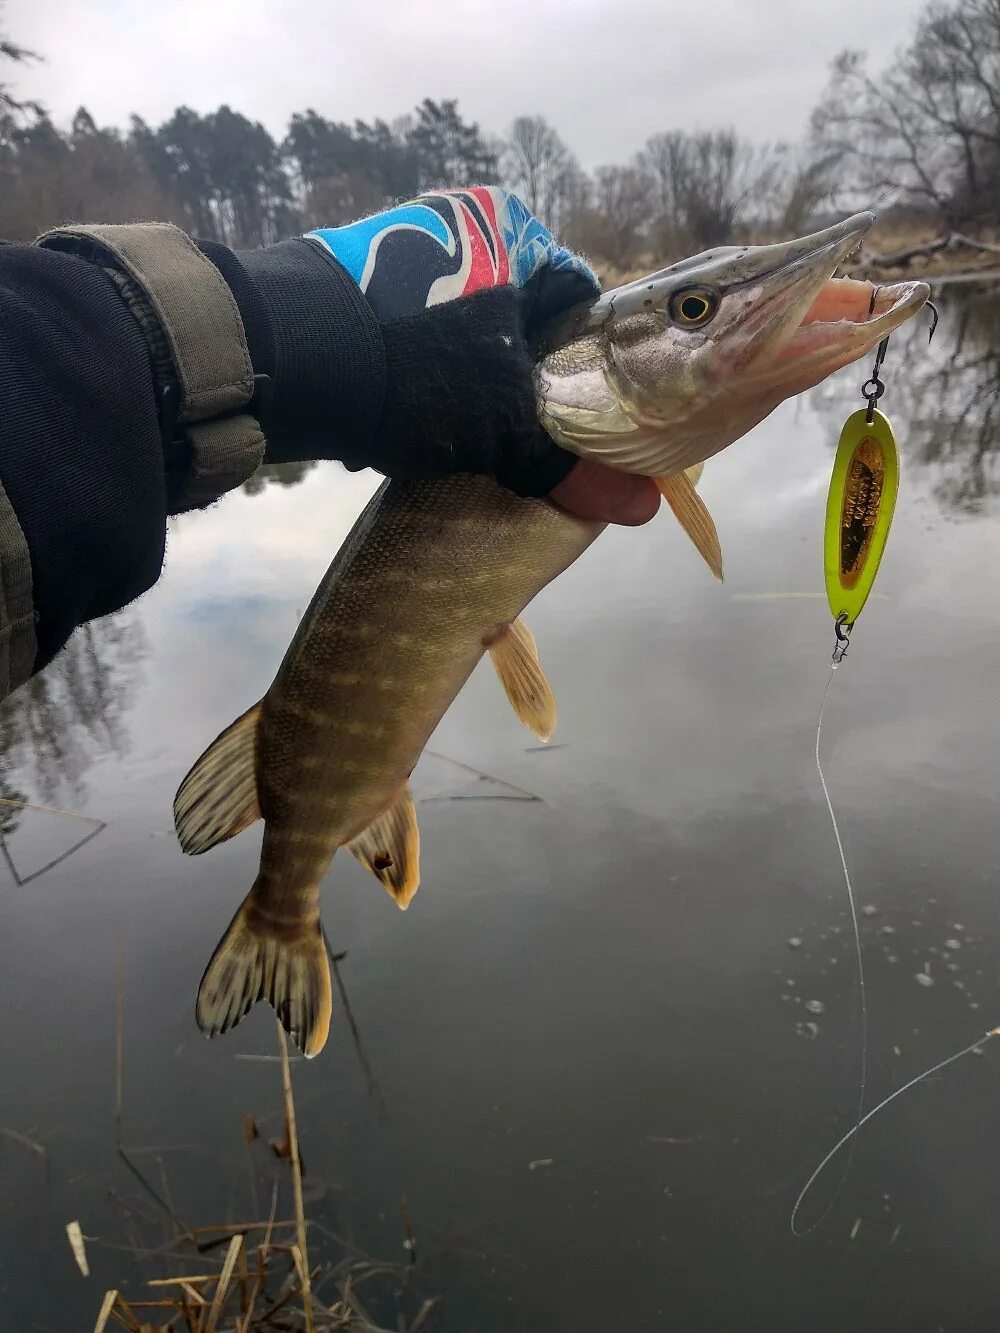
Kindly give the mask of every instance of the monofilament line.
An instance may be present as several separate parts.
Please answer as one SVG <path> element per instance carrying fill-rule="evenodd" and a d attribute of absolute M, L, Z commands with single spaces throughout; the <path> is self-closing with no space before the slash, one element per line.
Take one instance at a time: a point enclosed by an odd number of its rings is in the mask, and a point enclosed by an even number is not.
<path fill-rule="evenodd" d="M 854 892 L 838 823 L 821 763 L 821 741 L 823 720 L 838 663 L 834 662 L 831 667 L 817 723 L 815 747 L 815 762 L 835 838 L 850 908 L 855 946 L 860 1020 L 860 1064 L 857 1109 L 854 1127 L 823 1160 L 810 1177 L 796 1200 L 790 1219 L 791 1233 L 797 1237 L 806 1236 L 821 1225 L 833 1207 L 847 1178 L 853 1156 L 855 1135 L 868 1116 L 863 1116 L 867 1079 L 868 1049 L 868 1019 L 866 989 L 859 923 Z M 847 1140 L 851 1140 L 851 1149 L 836 1188 L 825 1209 L 811 1226 L 801 1229 L 798 1224 L 798 1214 L 805 1197 L 813 1183 L 837 1151 Z"/>
<path fill-rule="evenodd" d="M 995 1027 L 966 1047 L 928 1068 L 891 1093 L 858 1120 L 855 1126 L 842 1136 L 814 1170 L 799 1195 L 792 1213 L 792 1233 L 798 1236 L 809 1234 L 820 1222 L 805 1230 L 797 1230 L 795 1222 L 797 1213 L 807 1193 L 815 1181 L 832 1159 L 847 1142 L 854 1139 L 861 1127 L 897 1098 L 927 1078 L 939 1072 L 965 1056 L 982 1049 L 989 1040 L 1000 1035 L 1000 1027 Z M 833 1201 L 819 1220 L 823 1220 Z"/>

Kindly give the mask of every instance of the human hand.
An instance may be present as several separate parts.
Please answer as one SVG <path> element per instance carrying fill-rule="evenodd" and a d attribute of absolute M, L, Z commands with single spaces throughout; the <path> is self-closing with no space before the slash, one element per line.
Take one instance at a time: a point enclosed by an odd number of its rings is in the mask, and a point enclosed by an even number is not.
<path fill-rule="evenodd" d="M 317 229 L 306 236 L 333 255 L 359 285 L 381 325 L 386 351 L 386 394 L 381 418 L 369 450 L 347 460 L 349 466 L 374 465 L 391 476 L 424 476 L 464 470 L 486 472 L 523 495 L 544 495 L 581 517 L 633 525 L 648 521 L 657 511 L 660 496 L 652 481 L 573 457 L 550 440 L 536 420 L 532 347 L 537 331 L 556 314 L 599 293 L 596 277 L 583 259 L 564 248 L 517 197 L 497 186 L 435 192 L 344 227 Z"/>

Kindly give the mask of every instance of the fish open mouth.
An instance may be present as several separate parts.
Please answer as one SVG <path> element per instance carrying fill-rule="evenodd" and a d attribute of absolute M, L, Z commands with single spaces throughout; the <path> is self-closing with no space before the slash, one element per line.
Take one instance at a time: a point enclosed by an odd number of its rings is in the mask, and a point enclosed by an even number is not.
<path fill-rule="evenodd" d="M 821 286 L 791 337 L 779 348 L 778 359 L 783 362 L 795 361 L 802 370 L 823 368 L 827 374 L 864 356 L 920 309 L 930 297 L 930 286 L 919 280 L 880 285 L 869 281 L 832 276 Z"/>
<path fill-rule="evenodd" d="M 882 337 L 903 322 L 929 298 L 930 290 L 927 284 L 919 281 L 911 281 L 880 285 L 868 281 L 842 277 L 831 277 L 826 282 L 808 309 L 799 328 L 817 324 L 826 327 L 847 325 L 868 330 Z"/>
<path fill-rule="evenodd" d="M 871 213 L 857 215 L 809 238 L 760 250 L 775 256 L 766 269 L 748 273 L 736 286 L 758 288 L 761 298 L 757 311 L 744 319 L 745 341 L 736 364 L 751 380 L 779 378 L 771 382 L 792 384 L 813 376 L 812 382 L 866 355 L 885 337 L 919 310 L 931 295 L 927 283 L 912 281 L 880 285 L 870 281 L 834 276 L 861 244 L 874 220 Z"/>

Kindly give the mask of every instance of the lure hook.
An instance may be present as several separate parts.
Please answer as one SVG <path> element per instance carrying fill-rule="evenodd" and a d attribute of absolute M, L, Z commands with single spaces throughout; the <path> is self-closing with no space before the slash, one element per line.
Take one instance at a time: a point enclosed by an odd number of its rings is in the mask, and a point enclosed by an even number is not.
<path fill-rule="evenodd" d="M 935 304 L 928 299 L 925 304 L 927 309 L 931 312 L 932 320 L 928 338 L 928 344 L 932 341 L 939 322 L 939 312 Z"/>

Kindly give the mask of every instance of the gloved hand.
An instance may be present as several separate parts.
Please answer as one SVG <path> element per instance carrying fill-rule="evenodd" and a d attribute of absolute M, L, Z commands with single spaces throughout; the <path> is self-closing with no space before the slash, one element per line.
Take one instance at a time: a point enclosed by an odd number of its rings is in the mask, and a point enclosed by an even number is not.
<path fill-rule="evenodd" d="M 280 339 L 274 399 L 262 417 L 270 462 L 332 456 L 354 469 L 371 466 L 393 477 L 429 477 L 464 471 L 486 473 L 522 495 L 550 495 L 574 513 L 626 523 L 644 522 L 656 511 L 659 496 L 651 482 L 577 459 L 554 444 L 537 422 L 532 344 L 539 329 L 555 314 L 598 293 L 599 285 L 587 263 L 561 246 L 516 196 L 496 186 L 435 192 L 344 227 L 318 229 L 288 246 L 309 246 L 328 260 L 331 256 L 359 287 L 377 324 L 384 360 L 382 393 L 342 422 L 330 406 L 345 399 L 303 383 L 301 374 L 283 374 Z M 271 322 L 281 328 L 289 289 L 274 269 L 277 248 L 239 256 L 275 313 Z M 305 357 L 288 354 L 284 366 L 304 366 Z"/>

